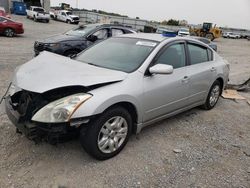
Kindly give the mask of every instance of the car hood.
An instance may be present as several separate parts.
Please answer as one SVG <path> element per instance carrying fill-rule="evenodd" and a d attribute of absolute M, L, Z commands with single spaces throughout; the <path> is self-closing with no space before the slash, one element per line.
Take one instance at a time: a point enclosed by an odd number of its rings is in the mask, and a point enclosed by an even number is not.
<path fill-rule="evenodd" d="M 15 73 L 13 81 L 13 84 L 19 88 L 30 91 L 34 92 L 41 93 L 58 88 L 66 87 L 71 86 L 81 86 L 85 87 L 108 83 L 120 81 L 124 80 L 128 74 L 123 72 L 104 68 L 98 67 L 84 63 L 62 56 L 48 52 L 44 51 L 40 55 L 23 65 L 18 68 Z"/>
<path fill-rule="evenodd" d="M 74 18 L 78 18 L 80 17 L 75 15 L 71 15 L 69 17 Z"/>
<path fill-rule="evenodd" d="M 78 41 L 83 39 L 79 36 L 75 36 L 63 34 L 59 35 L 57 35 L 41 40 L 40 40 L 37 42 L 44 43 L 57 43 L 67 41 Z"/>

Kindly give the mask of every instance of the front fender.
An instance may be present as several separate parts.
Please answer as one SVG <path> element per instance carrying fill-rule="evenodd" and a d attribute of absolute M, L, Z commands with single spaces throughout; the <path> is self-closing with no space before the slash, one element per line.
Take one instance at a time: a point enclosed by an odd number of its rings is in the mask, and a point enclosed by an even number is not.
<path fill-rule="evenodd" d="M 136 98 L 133 97 L 128 95 L 119 95 L 105 99 L 102 97 L 100 97 L 93 95 L 94 96 L 80 106 L 75 112 L 72 117 L 73 118 L 78 118 L 87 117 L 100 114 L 104 112 L 105 110 L 114 105 L 122 102 L 126 102 L 131 104 L 135 107 L 137 114 L 138 120 L 137 118 L 138 123 L 143 121 L 142 120 L 141 107 L 139 103 Z"/>

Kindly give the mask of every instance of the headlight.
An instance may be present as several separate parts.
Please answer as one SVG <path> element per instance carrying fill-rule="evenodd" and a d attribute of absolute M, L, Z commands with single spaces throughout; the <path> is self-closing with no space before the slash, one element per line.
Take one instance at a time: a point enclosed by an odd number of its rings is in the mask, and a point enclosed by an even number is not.
<path fill-rule="evenodd" d="M 69 96 L 63 98 L 50 103 L 41 109 L 32 117 L 32 121 L 34 121 L 46 123 L 57 123 L 68 122 L 73 114 L 79 107 L 82 104 L 87 100 L 92 97 L 92 95 L 83 93 L 78 93 L 80 94 L 76 94 Z"/>
<path fill-rule="evenodd" d="M 61 45 L 58 43 L 45 43 L 44 46 L 47 47 L 59 47 Z"/>

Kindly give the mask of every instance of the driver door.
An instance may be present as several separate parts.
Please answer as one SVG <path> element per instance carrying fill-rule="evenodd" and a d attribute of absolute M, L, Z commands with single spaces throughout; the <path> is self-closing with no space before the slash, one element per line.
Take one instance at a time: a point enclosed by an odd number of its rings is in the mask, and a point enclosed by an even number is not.
<path fill-rule="evenodd" d="M 146 122 L 165 115 L 173 113 L 187 106 L 188 106 L 188 94 L 189 80 L 187 76 L 186 60 L 185 47 L 184 43 L 180 42 L 179 43 L 175 43 L 167 47 L 160 52 L 160 54 L 156 59 L 154 64 L 165 64 L 172 65 L 174 69 L 173 74 L 157 74 L 146 76 L 145 75 L 143 83 L 144 95 L 142 103 L 143 104 L 144 116 L 145 117 L 143 121 Z"/>

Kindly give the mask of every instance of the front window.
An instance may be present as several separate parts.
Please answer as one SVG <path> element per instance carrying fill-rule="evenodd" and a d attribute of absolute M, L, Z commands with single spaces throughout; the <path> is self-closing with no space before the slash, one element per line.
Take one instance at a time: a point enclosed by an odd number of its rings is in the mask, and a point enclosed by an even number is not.
<path fill-rule="evenodd" d="M 106 29 L 103 29 L 99 30 L 93 34 L 93 35 L 97 37 L 98 40 L 103 40 L 108 38 L 108 30 Z"/>
<path fill-rule="evenodd" d="M 83 36 L 90 32 L 92 30 L 97 26 L 94 25 L 88 25 L 84 26 L 81 26 L 75 29 L 69 31 L 65 33 L 66 35 L 77 36 Z"/>
<path fill-rule="evenodd" d="M 67 15 L 72 15 L 72 12 L 66 12 Z"/>
<path fill-rule="evenodd" d="M 132 72 L 139 68 L 140 66 L 149 55 L 157 44 L 159 43 L 157 42 L 147 40 L 130 38 L 111 38 L 95 45 L 84 52 L 77 57 L 76 60 L 93 65 L 105 68 L 127 72 Z"/>
<path fill-rule="evenodd" d="M 172 45 L 162 52 L 162 54 L 157 58 L 156 63 L 157 64 L 163 64 L 172 65 L 174 69 L 180 68 L 185 66 L 186 57 L 185 54 L 185 49 L 184 44 L 180 44 L 182 43 L 178 44 L 174 44 Z"/>

